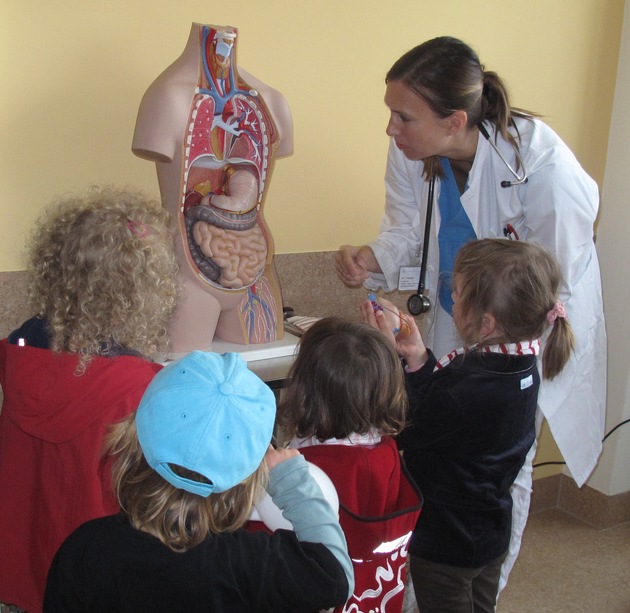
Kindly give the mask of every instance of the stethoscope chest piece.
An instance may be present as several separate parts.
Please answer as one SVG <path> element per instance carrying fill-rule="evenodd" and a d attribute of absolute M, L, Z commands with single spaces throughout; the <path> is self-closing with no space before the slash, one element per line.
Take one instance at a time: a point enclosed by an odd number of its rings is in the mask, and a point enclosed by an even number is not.
<path fill-rule="evenodd" d="M 419 293 L 415 293 L 410 296 L 407 302 L 407 308 L 410 314 L 415 317 L 428 312 L 431 308 L 431 304 L 429 298 Z"/>

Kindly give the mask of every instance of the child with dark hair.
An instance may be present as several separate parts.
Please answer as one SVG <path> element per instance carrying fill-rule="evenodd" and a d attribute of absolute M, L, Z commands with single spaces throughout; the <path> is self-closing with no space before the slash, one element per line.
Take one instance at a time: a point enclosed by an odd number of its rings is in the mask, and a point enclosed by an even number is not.
<path fill-rule="evenodd" d="M 151 360 L 150 355 L 168 345 L 167 326 L 178 297 L 177 268 L 169 216 L 159 202 L 131 189 L 99 187 L 80 194 L 68 194 L 55 200 L 36 224 L 29 246 L 30 300 L 34 316 L 0 342 L 0 381 L 4 397 L 0 420 L 0 540 L 4 554 L 0 556 L 0 606 L 12 604 L 31 613 L 41 612 L 47 572 L 56 550 L 67 535 L 85 520 L 116 512 L 119 507 L 111 491 L 109 458 L 101 452 L 106 428 L 134 411 L 147 385 L 161 366 Z"/>
<path fill-rule="evenodd" d="M 136 413 L 113 429 L 107 445 L 115 460 L 113 485 L 122 509 L 121 514 L 93 520 L 79 527 L 62 545 L 50 568 L 44 606 L 46 612 L 151 612 L 195 611 L 309 613 L 345 602 L 353 586 L 352 567 L 338 519 L 309 473 L 305 460 L 297 451 L 270 447 L 276 413 L 275 398 L 269 387 L 249 370 L 238 353 L 218 354 L 196 351 L 167 366 L 150 382 Z M 243 529 L 264 485 L 294 529 L 252 533 Z"/>
<path fill-rule="evenodd" d="M 399 433 L 404 422 L 407 404 L 402 366 L 395 351 L 379 333 L 363 323 L 346 321 L 336 318 L 325 318 L 312 325 L 300 339 L 298 354 L 289 374 L 289 382 L 281 395 L 278 420 L 281 432 L 290 440 L 290 446 L 299 449 L 306 459 L 324 470 L 335 486 L 339 499 L 340 522 L 346 536 L 355 574 L 355 589 L 347 603 L 336 611 L 401 611 L 404 593 L 408 541 L 421 509 L 420 494 L 404 468 L 393 436 Z"/>
<path fill-rule="evenodd" d="M 542 376 L 548 380 L 558 375 L 568 360 L 573 346 L 573 335 L 557 295 L 562 273 L 552 254 L 534 243 L 497 239 L 471 241 L 459 250 L 455 261 L 452 293 L 454 323 L 467 346 L 452 351 L 439 360 L 426 347 L 414 321 L 409 319 L 412 330 L 409 337 L 395 337 L 381 312 L 375 313 L 369 300 L 361 305 L 362 318 L 382 331 L 405 361 L 410 404 L 407 426 L 397 438 L 411 473 L 424 494 L 424 512 L 414 531 L 410 547 L 410 565 L 416 599 L 421 613 L 433 613 L 438 611 L 488 613 L 495 611 L 501 567 L 510 542 L 512 507 L 510 489 L 535 439 L 535 417 L 540 380 L 536 358 L 543 337 Z"/>

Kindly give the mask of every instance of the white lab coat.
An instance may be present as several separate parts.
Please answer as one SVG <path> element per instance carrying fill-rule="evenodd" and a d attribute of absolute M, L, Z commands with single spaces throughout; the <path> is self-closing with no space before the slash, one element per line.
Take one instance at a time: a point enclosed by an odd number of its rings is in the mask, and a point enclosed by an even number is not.
<path fill-rule="evenodd" d="M 551 432 L 576 483 L 581 486 L 591 474 L 601 452 L 605 418 L 606 388 L 606 337 L 598 259 L 593 239 L 593 227 L 599 202 L 597 185 L 581 167 L 573 154 L 555 133 L 541 121 L 516 119 L 521 139 L 520 151 L 529 179 L 524 185 L 502 188 L 500 182 L 514 177 L 480 133 L 475 159 L 468 178 L 468 188 L 460 199 L 478 238 L 503 237 L 503 229 L 510 223 L 521 240 L 535 241 L 550 249 L 560 261 L 564 278 L 559 297 L 564 303 L 576 337 L 576 348 L 563 372 L 551 381 L 543 381 L 539 396 L 539 408 L 549 424 Z M 397 288 L 400 266 L 419 265 L 424 231 L 428 186 L 422 175 L 423 162 L 408 160 L 391 141 L 386 174 L 386 207 L 379 236 L 370 244 L 384 275 L 371 275 L 365 286 L 391 291 Z M 428 254 L 426 283 L 432 308 L 423 326 L 424 341 L 439 356 L 462 344 L 449 315 L 440 307 L 437 299 L 439 256 L 437 235 L 440 223 L 439 180 L 436 184 L 431 235 Z M 507 565 L 508 573 L 518 551 L 529 505 L 533 449 L 512 491 L 514 503 L 512 558 Z M 497 146 L 514 169 L 517 164 L 512 146 L 500 137 Z M 493 139 L 492 124 L 487 125 Z"/>

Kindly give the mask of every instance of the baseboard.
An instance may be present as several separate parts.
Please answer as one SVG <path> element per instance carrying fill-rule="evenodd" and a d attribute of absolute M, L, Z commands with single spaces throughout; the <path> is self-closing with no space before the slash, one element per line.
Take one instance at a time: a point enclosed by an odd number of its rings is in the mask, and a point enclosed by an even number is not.
<path fill-rule="evenodd" d="M 562 474 L 557 474 L 552 476 L 536 479 L 533 481 L 530 508 L 530 514 L 536 513 L 559 506 L 558 505 Z"/>
<path fill-rule="evenodd" d="M 531 514 L 552 508 L 558 508 L 597 529 L 606 529 L 630 521 L 630 491 L 611 496 L 606 495 L 586 485 L 578 488 L 573 479 L 564 474 L 560 474 L 535 480 L 533 484 L 532 498 L 530 509 Z"/>

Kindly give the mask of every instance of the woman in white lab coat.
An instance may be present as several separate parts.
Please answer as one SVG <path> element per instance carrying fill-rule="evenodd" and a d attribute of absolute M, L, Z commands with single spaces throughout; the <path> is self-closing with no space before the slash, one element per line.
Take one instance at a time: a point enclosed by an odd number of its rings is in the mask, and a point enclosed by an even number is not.
<path fill-rule="evenodd" d="M 450 315 L 450 277 L 454 255 L 460 245 L 473 238 L 502 237 L 538 242 L 554 252 L 563 267 L 564 283 L 560 293 L 577 340 L 574 354 L 561 376 L 542 384 L 539 399 L 539 425 L 544 417 L 576 483 L 581 486 L 591 474 L 601 451 L 604 425 L 606 385 L 606 340 L 598 260 L 592 235 L 599 202 L 597 187 L 559 137 L 533 114 L 510 107 L 506 88 L 496 73 L 485 71 L 473 49 L 461 41 L 447 36 L 427 41 L 401 57 L 388 72 L 385 101 L 391 112 L 387 132 L 391 139 L 386 176 L 386 207 L 379 236 L 367 246 L 341 246 L 336 258 L 337 272 L 346 285 L 394 290 L 398 287 L 400 267 L 419 266 L 423 250 L 431 178 L 435 178 L 434 197 L 426 250 L 426 278 L 424 284 L 431 306 L 423 325 L 423 337 L 437 356 L 461 346 Z M 512 544 L 502 574 L 502 589 L 517 555 L 529 505 L 535 444 L 512 490 L 514 504 Z"/>

